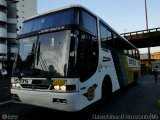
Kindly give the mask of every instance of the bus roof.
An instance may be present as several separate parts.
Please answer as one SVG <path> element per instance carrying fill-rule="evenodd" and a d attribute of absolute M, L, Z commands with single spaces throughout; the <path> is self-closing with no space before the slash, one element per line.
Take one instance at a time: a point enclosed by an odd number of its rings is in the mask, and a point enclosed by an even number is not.
<path fill-rule="evenodd" d="M 71 5 L 59 8 L 45 12 L 31 17 L 28 18 L 23 22 L 28 21 L 39 17 L 49 15 L 47 14 L 52 14 L 52 13 L 67 9 L 72 8 L 81 8 L 87 11 L 96 17 L 102 22 L 105 24 L 113 31 L 121 37 L 130 44 L 136 49 L 138 49 L 125 38 L 119 34 L 118 33 L 115 29 L 114 29 L 102 19 L 97 15 L 87 8 L 81 5 L 77 4 L 73 4 Z"/>
<path fill-rule="evenodd" d="M 58 11 L 67 9 L 72 8 L 82 8 L 86 10 L 95 16 L 98 17 L 98 16 L 91 11 L 85 7 L 81 5 L 77 4 L 73 4 L 71 5 L 59 8 L 45 12 L 40 14 L 36 15 L 30 17 L 25 20 L 26 21 L 36 18 L 50 14 L 55 13 L 53 12 L 58 12 Z"/>

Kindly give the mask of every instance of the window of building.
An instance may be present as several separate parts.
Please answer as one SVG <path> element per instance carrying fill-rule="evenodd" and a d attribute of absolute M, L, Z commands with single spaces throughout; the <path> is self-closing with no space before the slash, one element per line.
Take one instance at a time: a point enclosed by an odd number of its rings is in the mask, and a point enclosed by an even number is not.
<path fill-rule="evenodd" d="M 14 33 L 18 30 L 16 30 L 17 28 L 16 24 L 8 24 L 7 29 L 8 27 L 7 31 L 8 29 L 8 32 Z"/>
<path fill-rule="evenodd" d="M 0 44 L 6 44 L 6 38 L 0 38 Z"/>
<path fill-rule="evenodd" d="M 4 6 L 0 6 L 0 12 L 2 12 L 6 13 L 7 11 L 7 10 Z"/>
<path fill-rule="evenodd" d="M 3 22 L 0 22 L 0 28 L 5 28 L 6 29 L 7 28 L 7 24 Z"/>

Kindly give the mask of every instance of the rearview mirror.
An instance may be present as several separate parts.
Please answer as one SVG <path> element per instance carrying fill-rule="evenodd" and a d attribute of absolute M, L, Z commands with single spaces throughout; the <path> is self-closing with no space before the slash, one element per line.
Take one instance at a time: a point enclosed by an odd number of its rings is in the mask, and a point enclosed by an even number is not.
<path fill-rule="evenodd" d="M 1 69 L 0 71 L 2 75 L 2 76 L 6 76 L 7 75 L 7 71 L 5 69 Z"/>

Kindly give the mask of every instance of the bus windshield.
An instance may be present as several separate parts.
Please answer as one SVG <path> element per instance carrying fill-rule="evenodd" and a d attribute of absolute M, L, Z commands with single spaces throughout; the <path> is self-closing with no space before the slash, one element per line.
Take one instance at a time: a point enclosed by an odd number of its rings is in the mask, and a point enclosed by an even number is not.
<path fill-rule="evenodd" d="M 36 36 L 25 38 L 19 39 L 19 53 L 17 56 L 17 61 L 15 64 L 15 68 L 13 72 L 13 76 L 17 76 L 22 75 L 25 77 L 25 76 L 40 77 L 67 77 L 68 64 L 69 58 L 68 56 L 70 48 L 71 32 L 70 30 L 64 30 L 66 31 L 61 31 L 57 32 L 42 34 L 38 36 Z"/>

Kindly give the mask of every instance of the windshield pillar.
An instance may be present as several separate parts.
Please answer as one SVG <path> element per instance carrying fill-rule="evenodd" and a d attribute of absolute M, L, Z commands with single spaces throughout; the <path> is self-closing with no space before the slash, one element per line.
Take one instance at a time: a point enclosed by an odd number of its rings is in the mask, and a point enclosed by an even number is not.
<path fill-rule="evenodd" d="M 68 75 L 73 77 L 77 77 L 78 72 L 77 69 L 78 69 L 77 66 L 77 58 L 78 54 L 77 56 L 78 52 L 78 46 L 79 36 L 78 38 L 79 34 L 79 31 L 77 30 L 72 30 L 71 33 L 71 39 L 70 46 L 69 55 L 68 70 Z"/>

